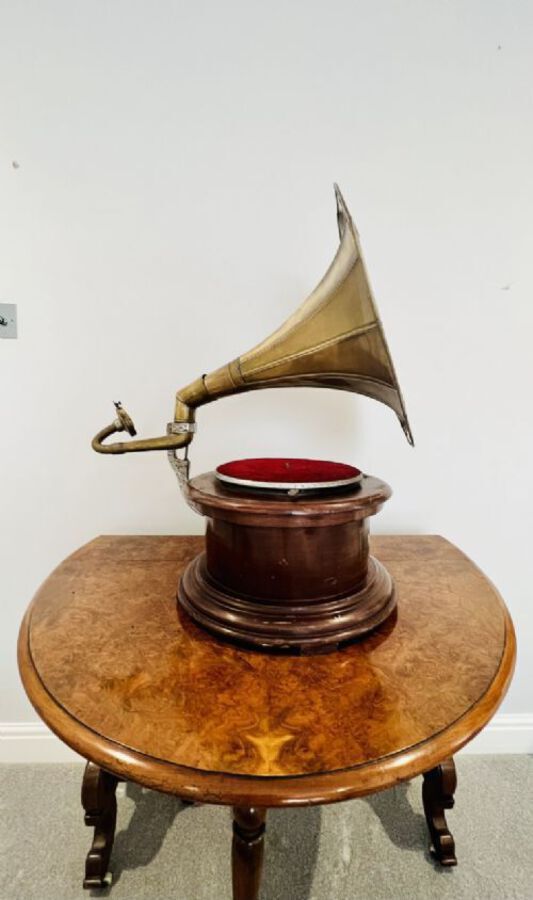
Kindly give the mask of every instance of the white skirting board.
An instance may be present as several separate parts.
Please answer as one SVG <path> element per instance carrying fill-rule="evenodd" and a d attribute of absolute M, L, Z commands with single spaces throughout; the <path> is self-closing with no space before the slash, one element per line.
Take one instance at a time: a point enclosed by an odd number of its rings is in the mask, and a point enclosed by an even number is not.
<path fill-rule="evenodd" d="M 56 737 L 43 722 L 35 721 L 36 722 L 0 723 L 0 763 L 42 763 L 83 762 L 82 758 Z"/>
<path fill-rule="evenodd" d="M 83 762 L 82 758 L 60 741 L 42 722 L 23 722 L 21 723 L 0 723 L 0 763 L 40 763 Z M 525 713 L 497 714 L 481 733 L 463 749 L 460 753 L 478 754 L 533 753 L 533 714 Z"/>

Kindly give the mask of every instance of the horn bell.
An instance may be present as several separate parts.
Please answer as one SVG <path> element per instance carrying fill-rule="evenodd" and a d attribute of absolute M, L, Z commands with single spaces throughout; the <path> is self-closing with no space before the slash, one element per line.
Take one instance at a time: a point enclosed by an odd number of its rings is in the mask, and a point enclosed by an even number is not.
<path fill-rule="evenodd" d="M 326 387 L 350 391 L 378 400 L 395 411 L 410 445 L 414 443 L 399 385 L 363 260 L 357 231 L 339 188 L 335 185 L 340 242 L 335 258 L 318 286 L 297 310 L 271 335 L 255 347 L 227 365 L 205 376 L 178 393 L 176 411 L 199 406 L 225 395 L 264 388 L 301 386 Z"/>

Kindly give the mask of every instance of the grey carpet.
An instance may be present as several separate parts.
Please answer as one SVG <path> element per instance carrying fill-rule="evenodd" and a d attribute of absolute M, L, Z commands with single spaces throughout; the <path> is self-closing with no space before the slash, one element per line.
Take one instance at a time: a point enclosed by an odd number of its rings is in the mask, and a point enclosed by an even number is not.
<path fill-rule="evenodd" d="M 533 759 L 527 756 L 465 757 L 457 759 L 459 782 L 455 809 L 448 813 L 448 822 L 455 836 L 459 867 L 443 871 L 429 857 L 420 793 L 420 779 L 372 797 L 327 807 L 269 812 L 262 900 L 441 900 L 528 900 L 533 897 Z M 183 806 L 177 799 L 128 785 L 126 797 L 120 798 L 116 840 L 111 865 L 114 875 L 112 888 L 103 892 L 84 892 L 81 887 L 83 864 L 93 830 L 84 827 L 79 799 L 81 768 L 75 765 L 8 765 L 0 767 L 1 795 L 0 900 L 67 900 L 95 896 L 134 900 L 230 900 L 230 814 L 226 808 Z"/>

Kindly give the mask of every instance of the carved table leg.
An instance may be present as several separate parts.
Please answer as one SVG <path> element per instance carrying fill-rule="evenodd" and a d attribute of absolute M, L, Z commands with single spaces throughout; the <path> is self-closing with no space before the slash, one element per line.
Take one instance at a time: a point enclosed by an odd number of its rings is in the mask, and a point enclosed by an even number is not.
<path fill-rule="evenodd" d="M 263 849 L 266 813 L 264 809 L 252 807 L 233 807 L 233 818 L 232 872 L 233 882 L 233 900 L 257 900 L 259 893 L 259 889 L 263 857 Z"/>
<path fill-rule="evenodd" d="M 92 846 L 86 858 L 83 888 L 102 888 L 108 886 L 111 882 L 111 875 L 107 872 L 114 840 L 117 808 L 115 792 L 119 779 L 90 761 L 86 764 L 82 785 L 81 798 L 85 813 L 85 824 L 95 828 Z"/>
<path fill-rule="evenodd" d="M 444 810 L 453 808 L 454 802 L 453 795 L 456 789 L 457 781 L 455 765 L 453 759 L 449 758 L 435 768 L 424 774 L 422 795 L 425 814 L 431 839 L 430 849 L 432 853 L 443 866 L 453 866 L 457 864 L 454 839 L 448 828 Z"/>

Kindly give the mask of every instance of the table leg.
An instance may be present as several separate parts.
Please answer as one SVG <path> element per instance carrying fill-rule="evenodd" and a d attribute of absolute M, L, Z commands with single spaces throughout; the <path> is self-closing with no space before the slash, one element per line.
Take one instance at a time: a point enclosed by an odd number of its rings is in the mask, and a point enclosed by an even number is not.
<path fill-rule="evenodd" d="M 266 812 L 263 808 L 247 807 L 234 807 L 233 812 L 232 876 L 233 880 L 233 900 L 258 900 L 259 890 L 262 866 Z"/>
<path fill-rule="evenodd" d="M 94 827 L 94 835 L 91 848 L 86 858 L 83 887 L 87 889 L 107 887 L 111 882 L 111 875 L 107 872 L 114 840 L 117 808 L 115 792 L 119 779 L 90 761 L 86 764 L 82 785 L 81 798 L 85 813 L 84 824 Z"/>
<path fill-rule="evenodd" d="M 432 853 L 443 866 L 453 866 L 457 864 L 454 839 L 448 828 L 444 810 L 453 808 L 454 802 L 454 794 L 457 784 L 456 770 L 453 758 L 449 758 L 433 769 L 423 775 L 423 802 L 425 814 L 431 839 L 430 849 Z"/>

